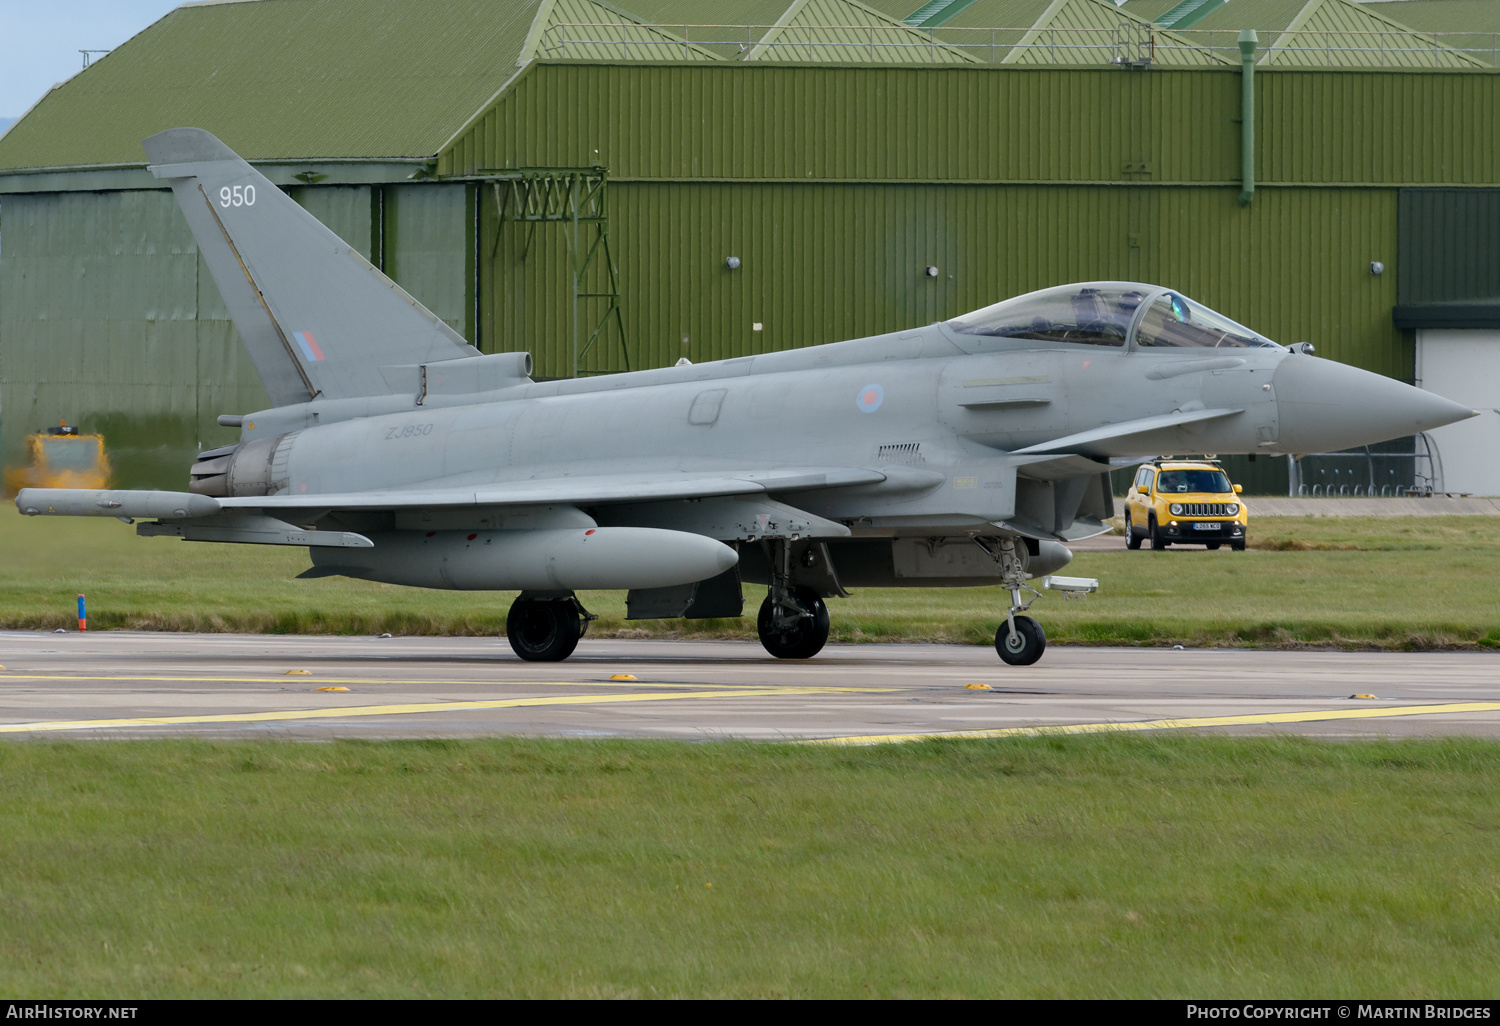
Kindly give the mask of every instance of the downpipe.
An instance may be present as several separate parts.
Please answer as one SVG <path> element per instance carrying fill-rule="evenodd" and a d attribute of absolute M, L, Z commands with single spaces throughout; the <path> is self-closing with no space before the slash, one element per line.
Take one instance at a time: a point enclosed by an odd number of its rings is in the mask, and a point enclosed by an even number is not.
<path fill-rule="evenodd" d="M 1241 206 L 1248 206 L 1253 198 L 1255 187 L 1254 160 L 1255 154 L 1254 103 L 1254 71 L 1258 38 L 1255 29 L 1240 30 L 1238 44 L 1242 57 L 1242 188 L 1239 199 Z"/>

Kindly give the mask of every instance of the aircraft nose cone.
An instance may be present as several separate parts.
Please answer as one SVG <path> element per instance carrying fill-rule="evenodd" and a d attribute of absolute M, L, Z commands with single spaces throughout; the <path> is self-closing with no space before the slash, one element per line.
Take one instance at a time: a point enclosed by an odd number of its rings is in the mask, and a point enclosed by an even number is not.
<path fill-rule="evenodd" d="M 1475 416 L 1477 411 L 1432 393 L 1383 376 L 1324 359 L 1297 354 L 1283 359 L 1272 378 L 1278 407 L 1278 449 L 1292 453 L 1330 452 L 1409 435 Z"/>

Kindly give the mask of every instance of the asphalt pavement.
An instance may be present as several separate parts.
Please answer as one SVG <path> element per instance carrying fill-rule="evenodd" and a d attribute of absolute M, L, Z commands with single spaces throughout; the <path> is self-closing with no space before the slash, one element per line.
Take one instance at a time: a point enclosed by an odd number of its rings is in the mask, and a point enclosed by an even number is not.
<path fill-rule="evenodd" d="M 497 638 L 374 638 L 113 632 L 55 634 L 0 631 L 0 735 L 17 739 L 160 737 L 174 735 L 319 739 L 506 736 L 777 739 L 840 743 L 898 742 L 936 735 L 986 736 L 1047 731 L 1192 731 L 1238 734 L 1292 733 L 1334 738 L 1457 734 L 1500 737 L 1500 654 L 1051 647 L 1035 667 L 1006 667 L 989 647 L 922 645 L 831 645 L 812 661 L 777 661 L 752 642 L 585 639 L 572 659 L 558 664 L 525 663 Z"/>

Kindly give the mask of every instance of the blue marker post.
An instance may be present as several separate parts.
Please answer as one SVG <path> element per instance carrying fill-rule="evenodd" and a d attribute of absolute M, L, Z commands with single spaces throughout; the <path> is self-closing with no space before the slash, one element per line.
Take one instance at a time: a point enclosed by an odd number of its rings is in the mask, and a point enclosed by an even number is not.
<path fill-rule="evenodd" d="M 87 630 L 87 621 L 85 605 L 85 596 L 80 593 L 77 597 L 78 627 L 79 631 L 83 632 Z"/>

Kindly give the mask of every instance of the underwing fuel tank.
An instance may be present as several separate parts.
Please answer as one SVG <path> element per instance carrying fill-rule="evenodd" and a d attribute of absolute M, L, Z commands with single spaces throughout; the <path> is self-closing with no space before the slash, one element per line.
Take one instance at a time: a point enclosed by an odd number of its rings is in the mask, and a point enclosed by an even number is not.
<path fill-rule="evenodd" d="M 733 567 L 739 559 L 735 550 L 713 539 L 684 532 L 652 528 L 601 527 L 554 530 L 444 531 L 399 531 L 370 533 L 374 548 L 355 550 L 314 546 L 309 550 L 315 565 L 314 576 L 340 575 L 393 584 L 451 590 L 507 590 L 540 591 L 609 590 L 673 587 L 707 580 Z"/>

